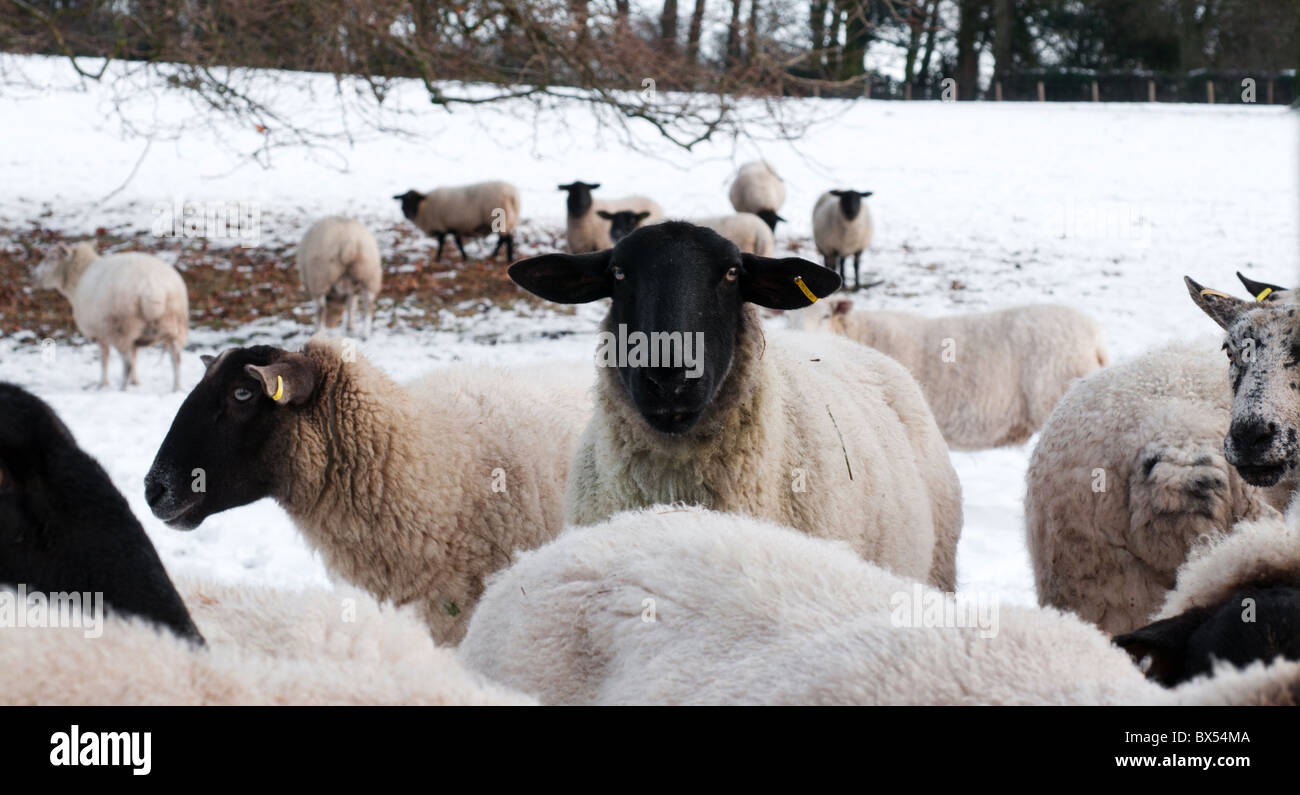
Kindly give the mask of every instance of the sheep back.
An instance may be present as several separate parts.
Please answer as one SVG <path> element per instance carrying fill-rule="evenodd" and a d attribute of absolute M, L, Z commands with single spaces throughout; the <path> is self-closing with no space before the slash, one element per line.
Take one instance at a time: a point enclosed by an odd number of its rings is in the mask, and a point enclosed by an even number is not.
<path fill-rule="evenodd" d="M 729 190 L 729 199 L 734 209 L 739 213 L 757 213 L 764 210 L 777 211 L 784 204 L 786 193 L 784 182 L 765 161 L 753 161 L 741 167 Z"/>
<path fill-rule="evenodd" d="M 351 293 L 355 285 L 377 296 L 382 286 L 382 267 L 379 247 L 373 234 L 359 221 L 338 216 L 332 216 L 319 220 L 309 228 L 297 250 L 296 263 L 306 292 L 311 299 L 321 298 L 346 279 L 342 292 Z"/>

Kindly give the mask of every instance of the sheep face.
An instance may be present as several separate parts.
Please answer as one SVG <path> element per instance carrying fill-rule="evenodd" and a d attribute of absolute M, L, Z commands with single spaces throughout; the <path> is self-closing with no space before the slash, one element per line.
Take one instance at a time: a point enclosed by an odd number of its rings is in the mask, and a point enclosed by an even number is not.
<path fill-rule="evenodd" d="M 519 261 L 508 270 L 512 279 L 535 295 L 562 303 L 584 303 L 607 297 L 612 299 L 606 330 L 632 345 L 638 336 L 660 351 L 693 339 L 695 367 L 687 364 L 685 355 L 634 362 L 633 355 L 608 358 L 629 398 L 649 427 L 666 434 L 687 434 L 708 410 L 730 370 L 742 324 L 742 305 L 747 302 L 775 309 L 798 309 L 811 303 L 804 290 L 819 298 L 831 294 L 841 283 L 837 274 L 800 258 L 778 259 L 740 253 L 735 245 L 711 230 L 683 222 L 668 222 L 638 229 L 611 249 L 589 254 L 550 254 Z"/>
<path fill-rule="evenodd" d="M 861 211 L 862 199 L 872 195 L 872 191 L 836 190 L 831 190 L 830 193 L 838 197 L 842 214 L 849 221 L 855 220 Z"/>
<path fill-rule="evenodd" d="M 175 529 L 190 530 L 198 527 L 207 516 L 274 495 L 278 472 L 285 466 L 279 455 L 286 446 L 281 434 L 284 424 L 280 411 L 295 410 L 310 399 L 319 375 L 306 357 L 267 346 L 229 349 L 217 357 L 203 357 L 208 371 L 180 407 L 145 479 L 146 498 L 154 515 Z"/>
<path fill-rule="evenodd" d="M 579 218 L 587 214 L 593 203 L 591 192 L 600 187 L 600 183 L 584 183 L 579 180 L 566 185 L 559 185 L 557 189 L 568 192 L 567 207 L 568 214 L 575 218 Z"/>
<path fill-rule="evenodd" d="M 426 196 L 414 190 L 408 190 L 406 193 L 393 196 L 393 198 L 401 202 L 402 211 L 405 218 L 412 221 L 416 218 L 421 203 Z"/>
<path fill-rule="evenodd" d="M 610 236 L 612 241 L 617 243 L 638 227 L 651 213 L 647 212 L 635 212 L 627 210 L 612 213 L 602 210 L 597 212 L 598 216 L 610 222 Z"/>
<path fill-rule="evenodd" d="M 101 593 L 110 611 L 144 617 L 170 629 L 180 637 L 203 642 L 145 532 L 101 466 L 78 446 L 69 429 L 45 403 L 16 386 L 0 383 L 0 584 L 26 585 L 31 591 Z"/>
<path fill-rule="evenodd" d="M 1243 667 L 1255 661 L 1269 662 L 1279 657 L 1300 661 L 1300 583 L 1254 584 L 1238 590 L 1220 604 L 1193 608 L 1177 616 L 1157 622 L 1115 638 L 1115 643 L 1129 652 L 1137 663 L 1149 658 L 1148 677 L 1170 687 L 1211 672 L 1217 660 Z"/>
<path fill-rule="evenodd" d="M 1300 450 L 1300 313 L 1296 304 L 1286 301 L 1275 303 L 1241 300 L 1217 291 L 1203 288 L 1191 279 L 1186 279 L 1193 301 L 1227 332 L 1224 347 L 1229 359 L 1229 373 L 1233 394 L 1230 429 L 1225 440 L 1225 456 L 1246 481 L 1256 486 L 1271 487 L 1296 468 Z"/>
<path fill-rule="evenodd" d="M 786 222 L 787 219 L 780 216 L 774 210 L 768 209 L 764 209 L 758 211 L 754 214 L 761 218 L 774 233 L 778 222 Z"/>
<path fill-rule="evenodd" d="M 32 272 L 32 282 L 37 286 L 43 289 L 57 289 L 61 287 L 63 282 L 63 275 L 73 258 L 72 248 L 64 244 L 57 244 L 41 261 Z"/>

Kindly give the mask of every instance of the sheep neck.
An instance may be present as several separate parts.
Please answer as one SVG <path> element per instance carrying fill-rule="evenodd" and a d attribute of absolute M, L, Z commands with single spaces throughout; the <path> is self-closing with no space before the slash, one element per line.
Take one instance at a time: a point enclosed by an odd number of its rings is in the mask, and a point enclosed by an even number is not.
<path fill-rule="evenodd" d="M 73 249 L 72 254 L 60 269 L 58 290 L 71 301 L 85 273 L 94 262 L 100 258 L 94 252 L 78 247 Z"/>

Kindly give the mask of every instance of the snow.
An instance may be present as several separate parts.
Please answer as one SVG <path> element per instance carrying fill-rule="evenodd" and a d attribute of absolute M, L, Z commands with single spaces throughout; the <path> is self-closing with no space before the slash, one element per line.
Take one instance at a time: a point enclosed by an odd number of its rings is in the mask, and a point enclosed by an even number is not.
<path fill-rule="evenodd" d="M 263 134 L 199 112 L 182 95 L 156 90 L 137 76 L 134 92 L 115 97 L 106 85 L 77 82 L 58 59 L 5 57 L 0 68 L 26 77 L 31 87 L 0 95 L 0 228 L 38 222 L 73 235 L 90 235 L 96 227 L 149 229 L 158 207 L 176 200 L 256 203 L 263 211 L 260 242 L 294 242 L 312 218 L 329 213 L 354 214 L 382 232 L 402 223 L 391 195 L 415 188 L 501 177 L 520 186 L 524 217 L 540 228 L 562 228 L 564 198 L 555 185 L 578 178 L 603 184 L 598 195 L 644 193 L 681 217 L 729 212 L 725 190 L 736 165 L 761 154 L 787 179 L 789 193 L 778 238 L 809 257 L 810 212 L 817 195 L 833 186 L 869 189 L 877 236 L 864 265 L 887 284 L 852 297 L 861 306 L 938 313 L 976 311 L 1032 302 L 1064 302 L 1090 313 L 1104 325 L 1115 362 L 1172 340 L 1216 332 L 1186 297 L 1182 275 L 1240 294 L 1233 272 L 1284 285 L 1298 280 L 1297 114 L 1273 107 L 1160 104 L 966 103 L 807 100 L 788 104 L 786 113 L 819 121 L 798 141 L 722 140 L 683 153 L 641 131 L 635 149 L 597 126 L 584 108 L 537 118 L 526 104 L 446 114 L 422 101 L 418 85 L 399 86 L 389 98 L 401 124 L 426 131 L 419 137 L 364 132 L 353 123 L 351 145 L 337 144 L 325 154 L 274 148 L 265 169 L 246 157 L 263 143 Z M 142 480 L 184 394 L 169 393 L 170 365 L 160 350 L 141 355 L 143 387 L 96 391 L 97 348 L 74 343 L 43 347 L 21 334 L 0 339 L 0 379 L 20 383 L 50 402 L 126 495 L 172 572 L 259 583 L 296 584 L 326 582 L 327 573 L 278 507 L 268 500 L 215 516 L 191 533 L 174 532 L 153 518 L 143 500 Z M 460 317 L 444 312 L 439 330 L 378 331 L 360 350 L 400 381 L 454 362 L 510 363 L 590 359 L 600 306 L 575 312 L 491 310 Z M 1023 525 L 1023 481 L 1033 439 L 1019 447 L 952 455 L 964 488 L 965 526 L 958 559 L 960 590 L 995 594 L 1005 605 L 1034 603 Z M 289 318 L 271 318 L 229 332 L 194 329 L 184 365 L 187 389 L 202 372 L 196 354 L 259 341 L 291 348 L 306 340 L 309 329 Z M 340 92 L 328 77 L 281 74 L 277 94 L 317 130 L 341 131 Z M 147 149 L 111 115 L 118 101 L 135 124 L 163 136 Z"/>

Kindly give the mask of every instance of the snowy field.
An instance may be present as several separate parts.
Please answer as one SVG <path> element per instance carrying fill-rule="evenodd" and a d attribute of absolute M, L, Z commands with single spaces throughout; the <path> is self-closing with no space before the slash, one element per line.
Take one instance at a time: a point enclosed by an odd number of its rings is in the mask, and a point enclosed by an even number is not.
<path fill-rule="evenodd" d="M 1101 320 L 1115 362 L 1172 340 L 1213 336 L 1216 329 L 1186 297 L 1182 275 L 1240 294 L 1234 271 L 1283 285 L 1300 280 L 1297 113 L 1273 107 L 1191 105 L 838 102 L 809 100 L 788 110 L 825 118 L 796 143 L 723 140 L 686 153 L 646 136 L 635 150 L 596 128 L 584 109 L 538 121 L 527 106 L 447 113 L 427 106 L 414 85 L 391 96 L 406 125 L 428 130 L 420 139 L 359 132 L 351 145 L 320 153 L 275 150 L 264 167 L 242 156 L 258 147 L 261 133 L 205 117 L 182 97 L 143 86 L 125 99 L 125 111 L 142 128 L 170 131 L 150 146 L 123 134 L 105 86 L 76 84 L 63 61 L 7 57 L 1 66 L 30 86 L 0 95 L 0 227 L 17 228 L 36 222 L 72 236 L 93 236 L 95 228 L 149 229 L 155 205 L 175 200 L 257 202 L 264 211 L 261 241 L 295 241 L 310 220 L 329 212 L 359 215 L 381 235 L 403 223 L 393 193 L 490 178 L 508 178 L 522 189 L 522 216 L 537 228 L 563 229 L 564 196 L 555 185 L 575 179 L 603 183 L 599 195 L 647 194 L 677 216 L 730 213 L 725 192 L 735 166 L 761 154 L 785 177 L 789 192 L 777 241 L 809 256 L 810 215 L 816 195 L 834 186 L 870 190 L 877 237 L 863 265 L 887 283 L 852 297 L 860 306 L 940 313 L 986 310 L 1028 302 L 1063 302 Z M 266 501 L 212 517 L 191 534 L 170 530 L 152 517 L 143 499 L 143 478 L 184 394 L 170 394 L 170 364 L 160 350 L 141 354 L 141 388 L 99 391 L 96 347 L 60 343 L 51 356 L 27 334 L 0 338 L 0 378 L 27 387 L 51 403 L 132 503 L 171 572 L 282 585 L 326 582 L 326 571 L 277 506 Z M 575 314 L 494 309 L 465 317 L 446 315 L 441 329 L 376 333 L 360 350 L 400 380 L 456 362 L 508 363 L 590 359 L 601 306 L 584 306 Z M 952 455 L 964 488 L 965 525 L 958 560 L 960 589 L 995 592 L 1004 604 L 1034 602 L 1023 524 L 1024 471 L 1035 439 L 1020 447 Z M 286 317 L 223 332 L 194 329 L 183 368 L 187 389 L 202 373 L 197 356 L 233 344 L 300 345 L 310 329 Z M 324 127 L 341 124 L 330 79 L 296 76 L 291 95 Z"/>

